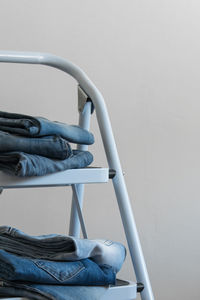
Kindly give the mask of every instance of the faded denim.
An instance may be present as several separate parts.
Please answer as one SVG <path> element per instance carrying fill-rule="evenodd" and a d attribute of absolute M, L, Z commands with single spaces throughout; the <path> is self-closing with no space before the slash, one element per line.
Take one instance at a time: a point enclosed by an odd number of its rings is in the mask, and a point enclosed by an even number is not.
<path fill-rule="evenodd" d="M 22 152 L 16 152 L 0 153 L 0 170 L 16 176 L 23 177 L 36 176 L 40 176 L 52 173 L 69 169 L 84 168 L 91 164 L 93 160 L 93 157 L 91 153 L 87 151 L 72 150 L 72 155 L 66 159 L 62 160 L 55 159 L 51 159 L 46 157 Z"/>
<path fill-rule="evenodd" d="M 24 256 L 35 259 L 42 259 L 58 261 L 77 261 L 83 259 L 89 258 L 91 259 L 100 266 L 105 265 L 112 267 L 113 271 L 116 273 L 120 270 L 125 259 L 126 253 L 125 247 L 120 243 L 107 240 L 96 240 L 82 239 L 71 236 L 55 234 L 32 236 L 25 233 L 15 228 L 7 226 L 0 226 L 0 249 L 19 255 Z"/>
<path fill-rule="evenodd" d="M 21 282 L 29 282 L 43 284 L 68 285 L 102 285 L 115 284 L 116 274 L 110 266 L 104 265 L 100 266 L 90 259 L 84 259 L 76 261 L 53 261 L 41 259 L 37 259 L 29 258 L 13 254 L 3 250 L 0 250 L 0 278 L 4 280 L 14 281 Z"/>
<path fill-rule="evenodd" d="M 0 153 L 4 152 L 5 153 L 12 151 L 21 152 L 25 152 L 31 154 L 35 154 L 51 158 L 61 159 L 65 159 L 72 155 L 72 150 L 68 142 L 64 139 L 59 136 L 55 136 L 33 137 L 27 137 L 19 136 L 12 134 L 6 132 L 0 131 Z"/>
<path fill-rule="evenodd" d="M 21 284 L 15 282 L 11 282 L 3 280 L 0 280 L 0 297 L 4 298 L 7 297 L 25 297 L 30 299 L 41 300 L 99 300 L 104 295 L 107 290 L 108 286 L 107 287 L 93 286 L 69 286 L 53 285 L 33 284 L 29 283 L 29 284 L 25 283 Z"/>
<path fill-rule="evenodd" d="M 15 134 L 33 137 L 39 137 L 49 135 L 58 135 L 70 142 L 80 144 L 85 144 L 89 145 L 94 143 L 94 138 L 93 134 L 86 130 L 85 130 L 78 126 L 74 125 L 70 125 L 63 123 L 55 121 L 51 121 L 43 117 L 34 117 L 27 115 L 15 113 L 11 113 L 0 111 L 0 130 L 8 132 Z"/>

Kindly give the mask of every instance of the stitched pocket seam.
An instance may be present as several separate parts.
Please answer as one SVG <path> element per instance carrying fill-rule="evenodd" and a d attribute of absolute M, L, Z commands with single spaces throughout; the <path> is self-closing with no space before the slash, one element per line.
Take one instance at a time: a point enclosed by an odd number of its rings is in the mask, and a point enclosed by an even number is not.
<path fill-rule="evenodd" d="M 62 282 L 66 281 L 67 280 L 71 279 L 77 275 L 83 270 L 85 269 L 85 267 L 82 263 L 82 265 L 77 267 L 78 268 L 69 274 L 71 275 L 62 275 L 57 272 L 57 271 L 52 268 L 47 266 L 41 265 L 40 261 L 34 261 L 35 264 L 41 269 L 45 271 L 50 275 L 56 279 L 57 281 Z"/>

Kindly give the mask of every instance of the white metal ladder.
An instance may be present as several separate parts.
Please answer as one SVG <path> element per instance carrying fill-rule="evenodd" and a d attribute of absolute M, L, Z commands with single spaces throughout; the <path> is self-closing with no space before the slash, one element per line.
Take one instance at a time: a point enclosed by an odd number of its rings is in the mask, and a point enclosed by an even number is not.
<path fill-rule="evenodd" d="M 83 235 L 86 239 L 87 235 L 81 210 L 83 201 L 84 189 L 84 184 L 91 183 L 107 182 L 111 178 L 114 188 L 126 236 L 131 257 L 137 281 L 137 283 L 124 281 L 118 281 L 116 286 L 111 286 L 101 300 L 130 300 L 136 298 L 136 293 L 140 291 L 142 300 L 154 300 L 153 294 L 139 238 L 126 186 L 123 175 L 117 150 L 106 106 L 102 95 L 85 73 L 77 66 L 67 60 L 48 53 L 26 52 L 22 52 L 0 51 L 0 62 L 11 63 L 40 64 L 50 66 L 63 71 L 75 78 L 78 83 L 78 88 L 79 125 L 83 128 L 89 130 L 90 124 L 90 118 L 93 107 L 95 108 L 97 118 L 109 168 L 94 168 L 74 169 L 43 176 L 26 178 L 20 178 L 8 175 L 0 172 L 0 189 L 18 188 L 33 187 L 68 186 L 72 186 L 73 194 L 73 198 L 71 212 L 69 234 L 78 237 L 80 233 L 80 225 L 83 231 Z M 87 150 L 87 145 L 79 145 L 78 149 L 83 150 Z"/>

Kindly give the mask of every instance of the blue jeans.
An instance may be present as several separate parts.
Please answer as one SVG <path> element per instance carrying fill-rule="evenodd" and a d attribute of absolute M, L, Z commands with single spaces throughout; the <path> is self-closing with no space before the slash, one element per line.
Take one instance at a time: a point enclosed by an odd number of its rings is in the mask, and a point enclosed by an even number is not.
<path fill-rule="evenodd" d="M 51 159 L 46 157 L 22 152 L 14 152 L 0 153 L 0 170 L 1 170 L 10 174 L 22 177 L 29 176 L 40 176 L 52 173 L 69 169 L 83 168 L 91 164 L 93 160 L 93 157 L 91 153 L 87 151 L 72 150 L 72 155 L 66 159 L 62 160 L 55 159 Z"/>
<path fill-rule="evenodd" d="M 55 121 L 51 121 L 45 118 L 41 117 L 34 117 L 27 115 L 19 114 L 15 113 L 11 113 L 0 111 L 0 130 L 8 132 L 15 134 L 34 137 L 39 137 L 49 135 L 58 135 L 70 142 L 81 144 L 85 144 L 89 145 L 94 143 L 94 136 L 88 131 L 83 129 L 78 126 L 74 125 L 70 125 L 63 123 Z"/>
<path fill-rule="evenodd" d="M 19 284 L 19 283 L 2 280 L 0 280 L 0 297 L 25 297 L 30 299 L 41 300 L 100 300 L 103 295 L 106 291 L 108 287 L 98 286 L 71 286 L 51 285 L 35 284 L 31 283 L 27 284 L 28 283 Z"/>
<path fill-rule="evenodd" d="M 101 266 L 105 265 L 111 267 L 116 274 L 120 270 L 126 255 L 126 249 L 121 243 L 108 240 L 101 240 L 99 239 L 95 240 L 83 239 L 65 235 L 53 234 L 36 236 L 32 236 L 12 227 L 6 226 L 0 226 L 0 249 L 10 252 L 14 254 L 24 256 L 25 254 L 27 258 L 51 260 L 56 261 L 76 261 L 88 258 L 92 259 L 97 264 Z"/>
<path fill-rule="evenodd" d="M 26 137 L 14 135 L 6 132 L 0 131 L 0 153 L 5 153 L 13 151 L 20 152 L 25 152 L 31 154 L 35 154 L 51 158 L 61 159 L 65 159 L 72 155 L 72 151 L 70 146 L 68 142 L 64 139 L 59 136 L 55 136 L 33 137 Z"/>
<path fill-rule="evenodd" d="M 53 261 L 41 259 L 37 259 L 29 258 L 13 254 L 4 250 L 0 250 L 0 278 L 4 280 L 22 282 L 27 282 L 43 284 L 68 285 L 102 285 L 115 284 L 116 274 L 113 270 L 111 266 L 105 265 L 99 265 L 90 259 L 84 259 L 76 261 Z"/>

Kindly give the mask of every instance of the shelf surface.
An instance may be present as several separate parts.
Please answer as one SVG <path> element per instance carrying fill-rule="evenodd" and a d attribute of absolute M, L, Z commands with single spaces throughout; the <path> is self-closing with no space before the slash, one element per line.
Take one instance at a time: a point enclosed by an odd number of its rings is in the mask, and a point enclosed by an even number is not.
<path fill-rule="evenodd" d="M 116 285 L 114 286 L 110 286 L 105 293 L 100 299 L 103 300 L 131 300 L 136 299 L 137 293 L 137 284 L 134 282 L 117 279 Z"/>
<path fill-rule="evenodd" d="M 109 178 L 109 168 L 101 168 L 87 167 L 89 168 L 76 169 L 72 169 L 42 176 L 26 177 L 18 177 L 13 175 L 9 175 L 5 173 L 0 171 L 0 189 L 17 188 L 42 187 L 53 186 L 64 186 L 81 183 L 85 184 L 92 183 L 103 183 L 108 182 Z"/>

